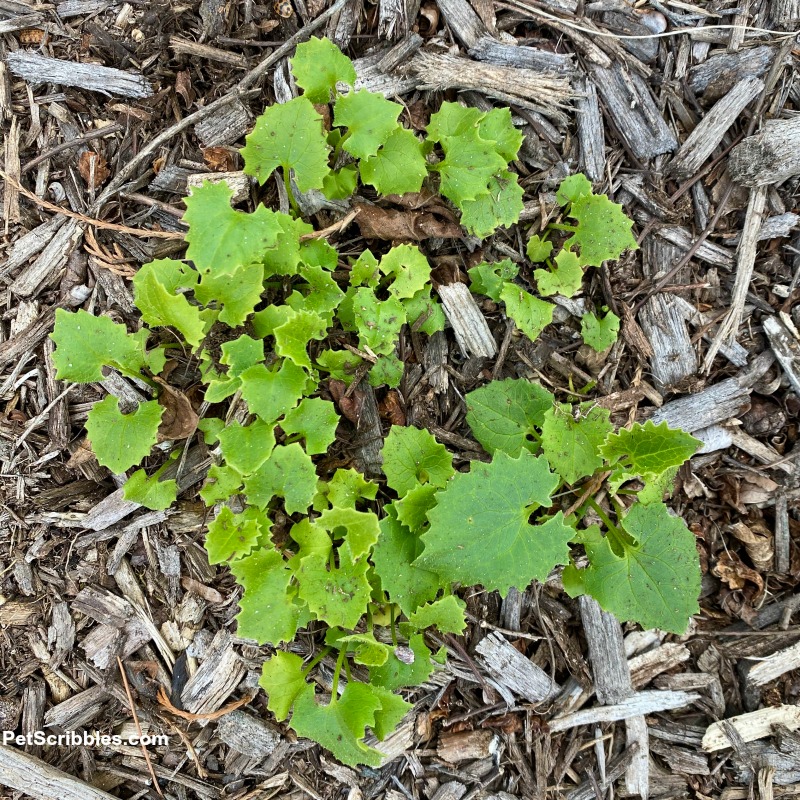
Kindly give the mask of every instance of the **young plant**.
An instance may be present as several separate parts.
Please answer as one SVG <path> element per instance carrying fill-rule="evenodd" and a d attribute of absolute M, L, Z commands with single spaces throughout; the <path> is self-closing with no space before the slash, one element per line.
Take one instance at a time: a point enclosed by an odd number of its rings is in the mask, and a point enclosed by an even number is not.
<path fill-rule="evenodd" d="M 411 706 L 397 691 L 422 685 L 443 658 L 425 644 L 427 628 L 460 635 L 466 627 L 464 602 L 454 593 L 458 586 L 477 583 L 502 592 L 544 579 L 560 564 L 569 594 L 588 593 L 621 618 L 673 631 L 683 630 L 696 607 L 700 575 L 691 534 L 662 502 L 677 469 L 698 446 L 689 435 L 650 423 L 614 433 L 607 411 L 598 406 L 563 404 L 540 385 L 522 380 L 497 381 L 467 394 L 467 423 L 493 460 L 456 473 L 448 451 L 424 429 L 392 427 L 382 446 L 385 487 L 348 468 L 317 474 L 337 434 L 341 418 L 324 393 L 327 374 L 349 384 L 367 374 L 373 385 L 399 385 L 404 366 L 395 353 L 403 324 L 429 335 L 444 328 L 445 314 L 431 294 L 430 263 L 417 246 L 399 245 L 378 256 L 365 249 L 350 265 L 341 265 L 338 252 L 297 215 L 297 192 L 320 189 L 331 197 L 349 197 L 361 179 L 383 193 L 415 191 L 436 172 L 442 193 L 461 209 L 463 225 L 481 235 L 518 219 L 522 193 L 508 167 L 522 142 L 506 109 L 485 113 L 448 103 L 432 116 L 425 143 L 398 123 L 401 107 L 355 86 L 353 65 L 327 40 L 313 40 L 299 48 L 291 67 L 304 96 L 265 111 L 243 150 L 246 171 L 263 181 L 279 169 L 294 213 L 283 214 L 259 205 L 252 214 L 233 210 L 228 185 L 206 183 L 186 198 L 187 260 L 161 259 L 142 266 L 132 283 L 144 326 L 134 334 L 105 316 L 58 311 L 53 335 L 58 380 L 99 383 L 109 367 L 132 381 L 148 398 L 129 412 L 111 395 L 93 406 L 85 428 L 98 463 L 121 475 L 151 456 L 154 446 L 193 435 L 196 414 L 186 412 L 187 424 L 175 425 L 176 409 L 191 409 L 189 399 L 167 381 L 179 356 L 195 367 L 209 413 L 198 425 L 215 458 L 199 496 L 216 511 L 204 540 L 210 563 L 228 566 L 243 590 L 237 622 L 239 635 L 276 648 L 261 675 L 270 710 L 300 735 L 313 738 L 346 764 L 380 765 L 384 756 L 375 745 L 390 734 Z M 534 274 L 542 295 L 575 293 L 584 269 L 633 246 L 629 219 L 577 175 L 559 189 L 559 200 L 575 226 L 551 226 L 571 234 L 554 260 L 550 243 L 533 236 L 528 257 L 547 266 Z M 506 261 L 472 269 L 473 290 L 497 299 L 527 336 L 535 338 L 551 318 L 552 306 L 514 283 L 518 267 Z M 155 470 L 135 470 L 124 485 L 124 498 L 153 509 L 165 509 L 177 500 L 179 449 Z M 310 662 L 281 648 L 304 630 L 320 638 L 320 650 Z M 322 660 L 333 670 L 330 691 L 318 692 L 313 676 Z M 326 132 L 314 104 L 333 103 L 333 128 Z M 604 478 L 608 502 L 594 499 Z"/>

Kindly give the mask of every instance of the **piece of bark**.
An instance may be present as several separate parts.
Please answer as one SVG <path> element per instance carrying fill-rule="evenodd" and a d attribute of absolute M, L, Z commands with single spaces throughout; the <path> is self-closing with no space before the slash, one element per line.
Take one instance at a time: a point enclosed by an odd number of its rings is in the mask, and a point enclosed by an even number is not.
<path fill-rule="evenodd" d="M 686 178 L 698 171 L 715 150 L 730 127 L 737 119 L 746 106 L 764 89 L 764 83 L 758 78 L 749 75 L 739 82 L 704 115 L 701 121 L 688 136 L 675 156 L 668 169 L 669 173 L 678 178 Z"/>
<path fill-rule="evenodd" d="M 795 392 L 800 393 L 800 343 L 777 316 L 767 316 L 763 322 L 763 329 L 767 336 L 771 348 Z"/>
<path fill-rule="evenodd" d="M 796 30 L 800 21 L 800 0 L 770 0 L 769 6 L 770 10 L 770 15 L 778 27 L 784 30 Z"/>
<path fill-rule="evenodd" d="M 458 344 L 463 354 L 490 359 L 497 353 L 497 347 L 487 323 L 466 284 L 458 282 L 450 285 L 440 285 L 437 290 L 447 317 L 453 329 Z"/>
<path fill-rule="evenodd" d="M 696 94 L 702 94 L 706 100 L 715 100 L 725 94 L 738 82 L 746 77 L 761 77 L 766 73 L 773 61 L 777 52 L 776 47 L 764 45 L 746 50 L 741 50 L 735 53 L 721 52 L 711 56 L 702 63 L 689 70 L 688 77 L 689 88 Z"/>
<path fill-rule="evenodd" d="M 731 440 L 732 444 L 750 455 L 761 463 L 769 467 L 775 464 L 774 468 L 790 474 L 794 473 L 796 468 L 793 463 L 785 461 L 781 455 L 773 448 L 761 441 L 756 439 L 738 428 L 732 428 L 731 433 Z"/>
<path fill-rule="evenodd" d="M 666 671 L 674 668 L 691 657 L 687 647 L 683 644 L 675 642 L 669 642 L 632 658 L 628 662 L 633 687 L 638 689 L 647 685 L 657 676 Z M 685 688 L 683 687 L 669 687 L 673 688 Z"/>
<path fill-rule="evenodd" d="M 653 377 L 658 391 L 664 392 L 681 385 L 697 372 L 697 360 L 686 325 L 684 316 L 674 297 L 667 294 L 657 294 L 649 297 L 639 314 L 641 326 L 652 348 L 652 354 L 650 361 Z"/>
<path fill-rule="evenodd" d="M 473 90 L 507 103 L 538 112 L 560 124 L 566 124 L 568 115 L 559 109 L 574 96 L 568 77 L 547 72 L 481 63 L 453 55 L 421 51 L 411 61 L 410 68 L 419 80 L 421 88 L 435 90 L 455 89 Z"/>
<path fill-rule="evenodd" d="M 759 688 L 783 675 L 800 667 L 800 642 L 790 647 L 778 651 L 767 657 L 745 665 L 742 670 L 744 682 L 746 689 Z"/>
<path fill-rule="evenodd" d="M 779 183 L 795 175 L 800 174 L 800 116 L 787 119 L 766 121 L 762 130 L 758 133 L 745 139 L 731 151 L 728 161 L 728 169 L 733 180 L 747 187 L 759 187 Z"/>
<path fill-rule="evenodd" d="M 673 709 L 685 707 L 700 698 L 698 694 L 688 692 L 651 690 L 637 693 L 619 703 L 586 709 L 552 719 L 547 723 L 551 732 L 558 732 L 582 725 L 592 725 L 603 722 L 617 721 Z"/>
<path fill-rule="evenodd" d="M 187 55 L 191 58 L 207 60 L 223 63 L 229 66 L 240 69 L 248 69 L 249 62 L 246 57 L 238 53 L 191 41 L 174 35 L 169 41 L 169 45 L 176 55 Z"/>
<path fill-rule="evenodd" d="M 524 698 L 532 703 L 540 703 L 553 698 L 560 693 L 561 688 L 547 673 L 524 656 L 497 632 L 493 632 L 479 642 L 475 651 L 480 654 L 481 660 L 488 672 L 497 682 L 506 687 L 515 695 Z"/>
<path fill-rule="evenodd" d="M 575 101 L 576 111 L 577 130 L 580 147 L 579 154 L 579 163 L 581 171 L 585 173 L 586 177 L 593 182 L 599 181 L 604 177 L 606 164 L 604 128 L 595 85 L 585 77 L 577 86 L 578 94 Z"/>
<path fill-rule="evenodd" d="M 219 629 L 199 668 L 186 684 L 181 692 L 181 701 L 184 709 L 196 714 L 209 713 L 218 710 L 240 683 L 246 672 L 246 667 L 233 649 L 231 635 L 224 629 Z"/>
<path fill-rule="evenodd" d="M 680 309 L 685 318 L 692 325 L 703 330 L 703 338 L 710 342 L 719 327 L 713 323 L 714 315 L 707 312 L 700 312 L 690 303 L 681 296 L 675 294 L 671 296 L 675 305 Z M 739 343 L 735 341 L 731 343 L 722 342 L 719 352 L 727 358 L 733 364 L 738 367 L 746 366 L 749 355 L 748 350 Z"/>
<path fill-rule="evenodd" d="M 396 71 L 395 56 L 401 46 L 408 47 L 408 54 L 403 56 L 403 64 L 407 60 L 409 55 L 417 50 L 421 44 L 421 37 L 414 38 L 414 34 L 410 34 L 407 38 L 393 48 L 379 51 L 355 60 L 353 64 L 357 76 L 355 84 L 355 90 L 365 88 L 372 92 L 382 94 L 387 97 L 404 94 L 415 89 L 419 83 L 417 76 Z"/>
<path fill-rule="evenodd" d="M 109 698 L 108 692 L 101 686 L 93 686 L 52 707 L 46 713 L 44 719 L 45 727 L 59 727 L 69 731 L 85 726 L 96 718 Z"/>
<path fill-rule="evenodd" d="M 678 142 L 664 120 L 647 85 L 639 75 L 628 72 L 621 64 L 615 64 L 608 69 L 595 64 L 590 67 L 589 76 L 604 99 L 610 118 L 632 152 L 640 161 L 647 161 L 660 154 L 671 152 L 677 148 Z"/>
<path fill-rule="evenodd" d="M 381 474 L 383 461 L 381 452 L 383 443 L 383 436 L 378 406 L 373 389 L 367 379 L 363 379 L 359 385 L 357 390 L 363 397 L 358 418 L 356 436 L 353 443 L 355 448 L 354 460 L 359 471 L 368 476 L 376 476 Z"/>
<path fill-rule="evenodd" d="M 774 563 L 774 569 L 777 574 L 782 575 L 788 572 L 790 565 L 791 537 L 788 514 L 788 502 L 785 494 L 779 494 L 775 503 Z M 800 603 L 800 595 L 797 599 Z"/>
<path fill-rule="evenodd" d="M 228 145 L 240 139 L 246 133 L 250 118 L 249 112 L 239 100 L 228 103 L 215 113 L 207 116 L 194 126 L 194 130 L 203 147 Z"/>
<path fill-rule="evenodd" d="M 39 800 L 116 800 L 113 796 L 70 775 L 25 752 L 0 744 L 0 773 L 3 785 Z"/>
<path fill-rule="evenodd" d="M 498 41 L 488 34 L 479 38 L 469 49 L 469 56 L 476 60 L 500 66 L 504 66 L 537 71 L 547 71 L 569 75 L 575 73 L 575 65 L 571 55 L 553 53 L 532 47 L 520 45 L 513 45 Z"/>
<path fill-rule="evenodd" d="M 751 742 L 771 735 L 774 726 L 779 725 L 793 731 L 800 728 L 800 707 L 791 705 L 780 705 L 768 707 L 733 717 L 723 721 L 729 724 L 744 742 Z M 714 722 L 708 728 L 703 738 L 702 747 L 706 752 L 714 752 L 731 747 L 732 745 L 722 722 Z"/>
<path fill-rule="evenodd" d="M 469 51 L 482 37 L 490 35 L 488 29 L 469 3 L 465 0 L 437 0 L 437 4 L 449 27 L 455 36 Z"/>
<path fill-rule="evenodd" d="M 16 76 L 34 85 L 49 83 L 95 91 L 103 94 L 134 98 L 144 98 L 152 96 L 153 91 L 149 83 L 143 75 L 94 64 L 76 62 L 51 58 L 23 50 L 7 54 L 6 61 L 9 71 Z"/>
<path fill-rule="evenodd" d="M 499 737 L 489 729 L 480 729 L 479 730 L 458 732 L 457 733 L 447 732 L 440 734 L 437 746 L 437 756 L 448 763 L 454 764 L 464 761 L 472 761 L 488 757 L 497 752 L 499 744 Z"/>
<path fill-rule="evenodd" d="M 230 747 L 238 752 L 259 760 L 265 758 L 273 752 L 280 741 L 280 735 L 261 719 L 241 710 L 235 710 L 219 718 L 215 734 Z"/>
<path fill-rule="evenodd" d="M 44 249 L 67 219 L 64 215 L 57 215 L 18 238 L 7 252 L 4 262 L 0 267 L 0 278 L 10 274 Z"/>
<path fill-rule="evenodd" d="M 83 227 L 77 220 L 70 218 L 58 229 L 33 263 L 23 270 L 10 286 L 11 291 L 16 295 L 22 297 L 29 297 L 35 294 L 42 285 L 54 283 L 83 234 Z"/>

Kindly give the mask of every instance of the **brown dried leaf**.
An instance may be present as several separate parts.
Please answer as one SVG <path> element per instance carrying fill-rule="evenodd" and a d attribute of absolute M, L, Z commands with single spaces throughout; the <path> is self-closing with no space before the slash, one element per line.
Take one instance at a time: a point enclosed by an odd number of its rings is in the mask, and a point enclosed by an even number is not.
<path fill-rule="evenodd" d="M 393 425 L 406 427 L 406 416 L 403 407 L 403 402 L 399 392 L 395 389 L 391 389 L 379 405 L 379 413 L 381 418 L 387 420 Z"/>
<path fill-rule="evenodd" d="M 212 171 L 223 172 L 231 172 L 236 170 L 236 159 L 235 152 L 224 146 L 216 146 L 202 149 L 203 157 L 206 164 Z"/>
<path fill-rule="evenodd" d="M 748 582 L 755 584 L 758 588 L 758 595 L 762 594 L 764 587 L 763 579 L 759 573 L 746 565 L 741 560 L 736 554 L 730 551 L 723 551 L 719 556 L 717 563 L 711 571 L 733 590 L 743 589 Z"/>
<path fill-rule="evenodd" d="M 199 418 L 185 394 L 166 383 L 163 379 L 155 376 L 154 380 L 163 388 L 157 402 L 165 408 L 158 432 L 158 440 L 160 441 L 184 439 L 190 437 L 197 429 Z"/>
<path fill-rule="evenodd" d="M 729 529 L 731 534 L 745 545 L 745 550 L 758 571 L 769 571 L 772 567 L 774 555 L 773 538 L 772 533 L 762 521 L 757 520 L 747 525 L 742 522 L 734 522 Z"/>
<path fill-rule="evenodd" d="M 382 208 L 360 204 L 355 204 L 358 214 L 356 221 L 364 238 L 397 241 L 422 241 L 431 237 L 450 238 L 457 238 L 463 235 L 460 225 L 442 218 L 431 212 L 409 211 Z"/>
<path fill-rule="evenodd" d="M 340 411 L 348 420 L 357 425 L 359 420 L 364 398 L 363 393 L 357 390 L 351 396 L 347 396 L 347 385 L 342 381 L 331 378 L 328 382 L 328 389 L 331 395 L 338 406 Z"/>
<path fill-rule="evenodd" d="M 193 88 L 190 72 L 187 70 L 181 70 L 176 74 L 175 83 L 175 92 L 181 96 L 184 101 L 186 109 L 190 107 L 194 101 L 196 94 Z"/>
<path fill-rule="evenodd" d="M 100 154 L 88 150 L 81 153 L 78 162 L 78 171 L 88 187 L 95 187 L 101 185 L 109 178 L 110 174 L 105 158 Z"/>

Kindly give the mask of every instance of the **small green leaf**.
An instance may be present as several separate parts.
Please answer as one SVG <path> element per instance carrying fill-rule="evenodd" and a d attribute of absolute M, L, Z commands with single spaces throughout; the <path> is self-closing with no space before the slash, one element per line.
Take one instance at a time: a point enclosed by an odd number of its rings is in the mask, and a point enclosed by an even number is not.
<path fill-rule="evenodd" d="M 185 239 L 190 243 L 185 257 L 193 262 L 201 273 L 213 273 L 219 275 L 231 275 L 237 268 L 260 261 L 265 251 L 275 245 L 282 229 L 278 215 L 260 204 L 254 213 L 244 213 L 233 209 L 229 204 L 234 192 L 225 182 L 213 183 L 205 181 L 201 187 L 194 188 L 185 200 L 187 210 L 183 219 L 190 227 Z"/>
<path fill-rule="evenodd" d="M 542 444 L 544 455 L 554 470 L 560 474 L 568 484 L 573 484 L 579 479 L 593 474 L 604 463 L 599 449 L 614 428 L 610 421 L 610 412 L 605 408 L 584 403 L 577 407 L 577 413 L 573 417 L 571 404 L 561 404 L 552 407 L 546 412 L 542 429 Z"/>
<path fill-rule="evenodd" d="M 96 317 L 82 310 L 72 313 L 60 308 L 55 312 L 55 328 L 50 338 L 57 344 L 52 358 L 57 379 L 81 383 L 98 382 L 104 379 L 102 366 L 112 366 L 133 374 L 137 374 L 145 362 L 144 339 L 130 335 L 124 325 L 115 323 L 106 316 Z"/>
<path fill-rule="evenodd" d="M 325 488 L 327 498 L 331 505 L 338 508 L 356 508 L 356 504 L 362 500 L 374 500 L 377 494 L 378 485 L 365 479 L 363 475 L 354 469 L 344 469 L 338 468 Z"/>
<path fill-rule="evenodd" d="M 526 247 L 526 254 L 529 260 L 534 263 L 543 263 L 551 255 L 553 248 L 552 243 L 537 235 L 532 235 L 529 240 Z"/>
<path fill-rule="evenodd" d="M 388 355 L 393 354 L 399 333 L 406 320 L 405 309 L 400 300 L 393 296 L 385 300 L 379 300 L 371 289 L 362 286 L 354 294 L 353 303 L 354 315 L 359 335 L 359 343 L 362 348 L 368 348 L 377 355 Z"/>
<path fill-rule="evenodd" d="M 287 359 L 276 369 L 271 370 L 261 364 L 249 368 L 241 374 L 241 390 L 251 412 L 257 415 L 265 422 L 272 423 L 293 408 L 304 394 L 308 378 L 303 369 Z"/>
<path fill-rule="evenodd" d="M 340 419 L 332 402 L 317 398 L 304 398 L 296 408 L 288 412 L 280 424 L 286 434 L 295 434 L 305 439 L 305 450 L 310 455 L 325 453 L 336 438 L 336 430 Z"/>
<path fill-rule="evenodd" d="M 219 502 L 224 502 L 242 491 L 243 481 L 241 474 L 231 467 L 215 464 L 210 467 L 205 483 L 199 494 L 207 506 L 212 506 Z"/>
<path fill-rule="evenodd" d="M 580 247 L 580 266 L 600 266 L 605 260 L 616 259 L 626 250 L 639 248 L 631 232 L 633 221 L 625 215 L 621 205 L 611 202 L 606 195 L 584 194 L 571 201 L 569 216 L 577 220 L 577 230 L 564 244 L 565 249 Z"/>
<path fill-rule="evenodd" d="M 509 227 L 518 221 L 523 208 L 523 190 L 518 183 L 518 176 L 507 170 L 489 178 L 487 186 L 487 192 L 478 196 L 473 200 L 464 200 L 460 205 L 462 212 L 461 223 L 469 233 L 479 238 L 487 238 L 500 226 Z"/>
<path fill-rule="evenodd" d="M 286 719 L 293 704 L 300 693 L 307 685 L 303 669 L 303 659 L 296 654 L 282 651 L 278 651 L 271 658 L 264 662 L 259 685 L 267 692 L 268 701 L 267 706 L 279 722 Z"/>
<path fill-rule="evenodd" d="M 412 626 L 420 630 L 434 626 L 442 633 L 462 634 L 466 626 L 465 612 L 466 603 L 454 595 L 449 595 L 443 598 L 419 607 L 414 613 L 409 616 L 409 621 Z"/>
<path fill-rule="evenodd" d="M 488 193 L 489 182 L 496 174 L 506 172 L 507 162 L 496 151 L 493 142 L 483 141 L 476 130 L 469 135 L 464 135 L 452 140 L 443 140 L 442 145 L 446 155 L 445 159 L 434 167 L 441 177 L 441 193 L 460 207 L 466 201 L 473 201 Z"/>
<path fill-rule="evenodd" d="M 242 475 L 248 475 L 257 471 L 260 466 L 269 458 L 275 445 L 275 438 L 273 426 L 258 419 L 247 426 L 243 426 L 235 420 L 218 433 L 222 453 L 228 465 L 232 467 Z"/>
<path fill-rule="evenodd" d="M 439 487 L 429 484 L 420 484 L 411 489 L 401 498 L 395 501 L 392 505 L 396 511 L 399 521 L 413 531 L 418 531 L 427 525 L 427 512 L 436 505 L 435 495 Z"/>
<path fill-rule="evenodd" d="M 458 103 L 443 102 L 439 111 L 431 115 L 430 121 L 427 130 L 429 139 L 436 142 L 444 142 L 464 135 L 477 134 L 479 125 L 486 115 L 475 108 L 462 106 Z"/>
<path fill-rule="evenodd" d="M 503 381 L 494 381 L 466 395 L 467 414 L 466 419 L 477 441 L 491 454 L 499 450 L 515 458 L 524 449 L 532 451 L 538 449 L 538 437 L 535 430 L 542 427 L 546 412 L 553 407 L 554 400 L 553 395 L 537 383 L 510 378 Z"/>
<path fill-rule="evenodd" d="M 690 617 L 699 610 L 697 600 L 700 590 L 700 568 L 694 537 L 681 519 L 671 516 L 664 503 L 657 502 L 646 505 L 635 504 L 620 523 L 629 538 L 613 533 L 603 537 L 596 527 L 584 544 L 590 565 L 587 569 L 565 568 L 563 575 L 564 587 L 571 596 L 586 593 L 594 597 L 603 608 L 620 619 L 638 622 L 646 629 L 656 628 L 680 634 L 686 630 Z"/>
<path fill-rule="evenodd" d="M 326 38 L 311 37 L 308 41 L 298 44 L 294 56 L 290 61 L 292 72 L 298 86 L 304 90 L 304 94 L 312 103 L 325 104 L 330 102 L 331 91 L 335 91 L 337 82 L 346 83 L 352 87 L 356 79 L 356 73 L 352 63 L 333 42 Z"/>
<path fill-rule="evenodd" d="M 381 707 L 376 713 L 372 728 L 377 740 L 382 741 L 395 730 L 401 721 L 412 707 L 412 705 L 399 696 L 380 686 L 372 685 L 370 687 L 373 693 L 377 695 L 381 702 Z"/>
<path fill-rule="evenodd" d="M 157 442 L 158 429 L 164 409 L 155 401 L 142 402 L 133 413 L 123 414 L 119 409 L 117 397 L 108 395 L 101 401 L 95 404 L 88 414 L 86 428 L 91 446 L 99 464 L 108 468 L 115 474 L 120 474 L 149 455 L 152 448 Z"/>
<path fill-rule="evenodd" d="M 533 579 L 544 581 L 554 566 L 567 563 L 569 551 L 567 543 L 574 535 L 574 529 L 565 525 L 561 512 L 543 524 L 531 525 L 528 520 L 537 507 L 548 508 L 552 502 L 551 495 L 558 485 L 558 476 L 551 473 L 545 459 L 523 452 L 516 460 L 498 451 L 490 465 L 472 461 L 470 473 L 457 473 L 446 489 L 437 495 L 438 505 L 428 513 L 430 528 L 421 536 L 426 549 L 414 563 L 467 585 L 482 584 L 487 590 L 498 590 L 504 597 L 512 586 L 524 590 Z"/>
<path fill-rule="evenodd" d="M 584 196 L 591 195 L 593 191 L 591 183 L 584 174 L 579 173 L 568 177 L 563 180 L 556 194 L 556 198 L 559 205 L 564 206 L 575 201 Z"/>
<path fill-rule="evenodd" d="M 529 337 L 532 341 L 536 339 L 546 326 L 552 322 L 552 318 L 554 306 L 533 296 L 528 292 L 512 283 L 505 283 L 500 294 L 500 299 L 505 303 L 507 316 L 511 318 L 519 329 Z"/>
<path fill-rule="evenodd" d="M 381 194 L 403 194 L 409 192 L 419 192 L 427 173 L 427 166 L 421 144 L 412 131 L 398 127 L 391 134 L 375 155 L 362 161 L 359 168 L 363 182 L 373 186 Z"/>
<path fill-rule="evenodd" d="M 581 317 L 581 334 L 584 342 L 597 352 L 603 352 L 616 342 L 619 330 L 620 320 L 615 314 L 604 307 L 607 312 L 602 318 L 589 311 Z"/>
<path fill-rule="evenodd" d="M 365 728 L 374 724 L 376 712 L 381 708 L 381 700 L 370 686 L 353 681 L 347 683 L 343 692 L 336 702 L 331 702 L 327 705 L 320 705 L 316 700 L 313 686 L 309 686 L 301 691 L 295 701 L 293 714 L 290 725 L 299 736 L 310 738 L 329 750 L 337 759 L 350 766 L 364 764 L 374 767 L 380 766 L 384 757 L 380 752 L 363 744 Z"/>
<path fill-rule="evenodd" d="M 377 515 L 371 512 L 363 512 L 350 508 L 332 508 L 323 512 L 315 523 L 331 534 L 332 540 L 344 539 L 339 549 L 340 563 L 344 560 L 348 563 L 352 563 L 363 556 L 368 555 L 378 538 L 380 531 Z"/>
<path fill-rule="evenodd" d="M 385 276 L 390 276 L 394 279 L 389 287 L 390 294 L 398 299 L 412 298 L 419 292 L 426 288 L 430 279 L 431 268 L 427 258 L 422 254 L 417 246 L 409 245 L 400 245 L 392 248 L 380 261 L 380 270 Z"/>
<path fill-rule="evenodd" d="M 373 289 L 377 287 L 380 281 L 380 272 L 378 259 L 367 249 L 362 252 L 356 260 L 352 263 L 349 282 L 351 286 L 355 287 L 362 286 L 367 286 Z"/>
<path fill-rule="evenodd" d="M 437 331 L 444 330 L 446 323 L 446 317 L 440 303 L 431 297 L 431 289 L 429 284 L 417 293 L 412 297 L 402 300 L 406 313 L 407 320 L 413 331 L 420 331 L 430 336 Z"/>
<path fill-rule="evenodd" d="M 489 263 L 484 262 L 468 270 L 471 281 L 470 291 L 476 294 L 481 294 L 491 298 L 496 302 L 500 302 L 501 293 L 506 282 L 511 282 L 518 274 L 520 268 L 509 259 L 505 259 L 499 262 Z"/>
<path fill-rule="evenodd" d="M 484 115 L 478 126 L 479 133 L 483 139 L 494 141 L 497 152 L 508 162 L 515 160 L 524 139 L 522 133 L 515 128 L 512 121 L 510 108 L 505 107 L 492 109 Z"/>
<path fill-rule="evenodd" d="M 286 514 L 306 513 L 311 505 L 316 491 L 317 477 L 315 468 L 310 458 L 297 442 L 284 446 L 276 446 L 267 461 L 262 464 L 258 471 L 245 479 L 245 487 L 248 499 L 252 504 L 260 508 L 265 508 L 275 496 L 284 497 Z"/>
<path fill-rule="evenodd" d="M 363 363 L 360 357 L 346 350 L 339 351 L 327 350 L 319 354 L 315 365 L 324 372 L 328 372 L 332 378 L 342 381 L 349 385 L 354 378 L 357 368 Z"/>
<path fill-rule="evenodd" d="M 452 457 L 447 451 L 428 431 L 413 427 L 404 427 L 393 425 L 384 443 L 382 451 L 383 461 L 383 470 L 387 478 L 387 482 L 401 497 L 420 483 L 428 483 L 442 488 L 454 473 L 452 465 Z"/>
<path fill-rule="evenodd" d="M 134 300 L 144 322 L 151 326 L 171 326 L 178 330 L 193 348 L 199 347 L 204 337 L 206 325 L 200 315 L 200 309 L 196 306 L 191 305 L 183 294 L 176 294 L 174 287 L 169 279 L 169 273 L 174 273 L 176 266 L 180 269 L 183 265 L 170 259 L 152 261 L 141 267 L 133 278 Z M 167 282 L 162 282 L 162 273 L 166 273 Z M 199 297 L 200 302 L 205 302 Z"/>
<path fill-rule="evenodd" d="M 414 634 L 409 639 L 409 647 L 413 660 L 401 660 L 393 653 L 384 665 L 370 669 L 370 680 L 373 685 L 382 687 L 390 691 L 409 686 L 418 686 L 426 681 L 433 673 L 435 668 L 431 660 L 431 652 L 425 644 L 423 634 Z"/>
<path fill-rule="evenodd" d="M 292 640 L 297 630 L 301 608 L 296 605 L 290 592 L 292 574 L 280 553 L 270 547 L 264 547 L 256 550 L 246 557 L 232 561 L 229 566 L 239 584 L 244 587 L 244 594 L 239 602 L 240 612 L 237 618 L 239 636 L 256 640 L 260 644 L 269 643 L 273 645 Z"/>
<path fill-rule="evenodd" d="M 228 377 L 237 377 L 248 368 L 264 361 L 264 342 L 250 337 L 243 333 L 237 339 L 222 343 L 221 348 L 222 354 L 219 361 L 228 368 Z"/>
<path fill-rule="evenodd" d="M 307 347 L 310 341 L 323 339 L 326 334 L 326 323 L 318 314 L 308 311 L 295 311 L 288 321 L 274 329 L 275 349 L 278 354 L 289 359 L 299 367 L 304 367 L 310 370 L 312 365 L 307 352 Z"/>
<path fill-rule="evenodd" d="M 411 531 L 397 519 L 394 506 L 386 506 L 387 515 L 380 522 L 380 535 L 374 549 L 372 558 L 383 589 L 388 595 L 392 602 L 397 604 L 407 616 L 424 603 L 435 598 L 440 590 L 450 584 L 436 573 L 413 563 L 422 551 L 422 544 L 418 535 Z"/>
<path fill-rule="evenodd" d="M 299 595 L 316 617 L 325 621 L 332 626 L 354 629 L 366 611 L 369 602 L 371 589 L 366 573 L 370 565 L 365 558 L 356 563 L 341 563 L 339 567 L 329 568 L 328 559 L 319 554 L 311 554 L 302 559 L 295 574 L 299 585 Z"/>
<path fill-rule="evenodd" d="M 376 640 L 374 634 L 357 634 L 345 635 L 341 629 L 329 628 L 326 633 L 325 642 L 341 650 L 343 648 L 352 653 L 355 663 L 370 667 L 380 666 L 386 662 L 391 651 L 391 647 Z"/>
<path fill-rule="evenodd" d="M 355 191 L 358 180 L 358 168 L 353 164 L 348 164 L 338 170 L 331 170 L 324 178 L 322 190 L 325 197 L 331 200 L 348 199 Z"/>
<path fill-rule="evenodd" d="M 376 154 L 380 148 L 399 127 L 397 120 L 404 107 L 366 89 L 362 89 L 338 98 L 334 110 L 334 125 L 349 129 L 342 140 L 344 149 L 352 155 L 360 159 L 367 159 Z"/>
<path fill-rule="evenodd" d="M 249 509 L 243 513 L 234 514 L 228 506 L 223 506 L 213 521 L 209 524 L 205 542 L 210 564 L 224 563 L 230 560 L 247 556 L 257 543 L 260 535 L 269 528 L 268 521 L 254 509 Z"/>
<path fill-rule="evenodd" d="M 151 510 L 163 510 L 170 507 L 177 499 L 177 485 L 175 480 L 159 480 L 161 470 L 152 476 L 148 477 L 144 470 L 140 469 L 133 473 L 123 487 L 123 496 L 125 500 L 137 503 Z"/>
<path fill-rule="evenodd" d="M 561 295 L 568 298 L 577 293 L 581 287 L 583 276 L 583 272 L 577 255 L 571 251 L 566 249 L 560 251 L 554 260 L 556 266 L 556 270 L 538 269 L 533 272 L 540 294 L 545 296 L 552 295 Z"/>
<path fill-rule="evenodd" d="M 195 290 L 195 297 L 206 306 L 214 302 L 221 307 L 218 320 L 232 327 L 237 327 L 243 324 L 259 302 L 263 291 L 264 269 L 263 264 L 250 263 L 239 266 L 224 274 L 208 273 L 203 276 Z"/>
<path fill-rule="evenodd" d="M 328 173 L 328 147 L 322 124 L 322 118 L 314 108 L 309 98 L 305 96 L 268 107 L 257 120 L 254 129 L 246 138 L 246 145 L 241 151 L 245 163 L 244 172 L 257 178 L 262 185 L 278 166 L 286 170 L 293 170 L 298 189 L 302 192 L 323 188 L 324 180 Z"/>
<path fill-rule="evenodd" d="M 369 381 L 371 386 L 376 387 L 387 385 L 392 388 L 398 387 L 401 383 L 405 368 L 405 363 L 398 358 L 393 354 L 379 356 L 376 362 L 372 367 L 368 375 Z"/>

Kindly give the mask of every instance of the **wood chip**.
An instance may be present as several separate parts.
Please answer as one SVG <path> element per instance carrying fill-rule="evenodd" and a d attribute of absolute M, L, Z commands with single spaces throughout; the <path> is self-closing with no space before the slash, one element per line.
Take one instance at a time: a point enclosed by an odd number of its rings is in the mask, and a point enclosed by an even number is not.
<path fill-rule="evenodd" d="M 497 346 L 486 321 L 469 289 L 465 284 L 459 282 L 448 285 L 441 285 L 436 289 L 442 302 L 445 313 L 452 327 L 458 344 L 465 356 L 491 358 L 497 353 Z"/>
<path fill-rule="evenodd" d="M 775 726 L 780 725 L 792 731 L 800 728 L 800 707 L 788 705 L 780 705 L 760 709 L 756 711 L 743 714 L 730 718 L 724 721 L 732 726 L 738 735 L 746 742 L 754 741 L 771 735 Z M 732 746 L 729 738 L 725 731 L 723 723 L 715 722 L 709 726 L 703 738 L 702 747 L 706 752 L 715 752 Z"/>

